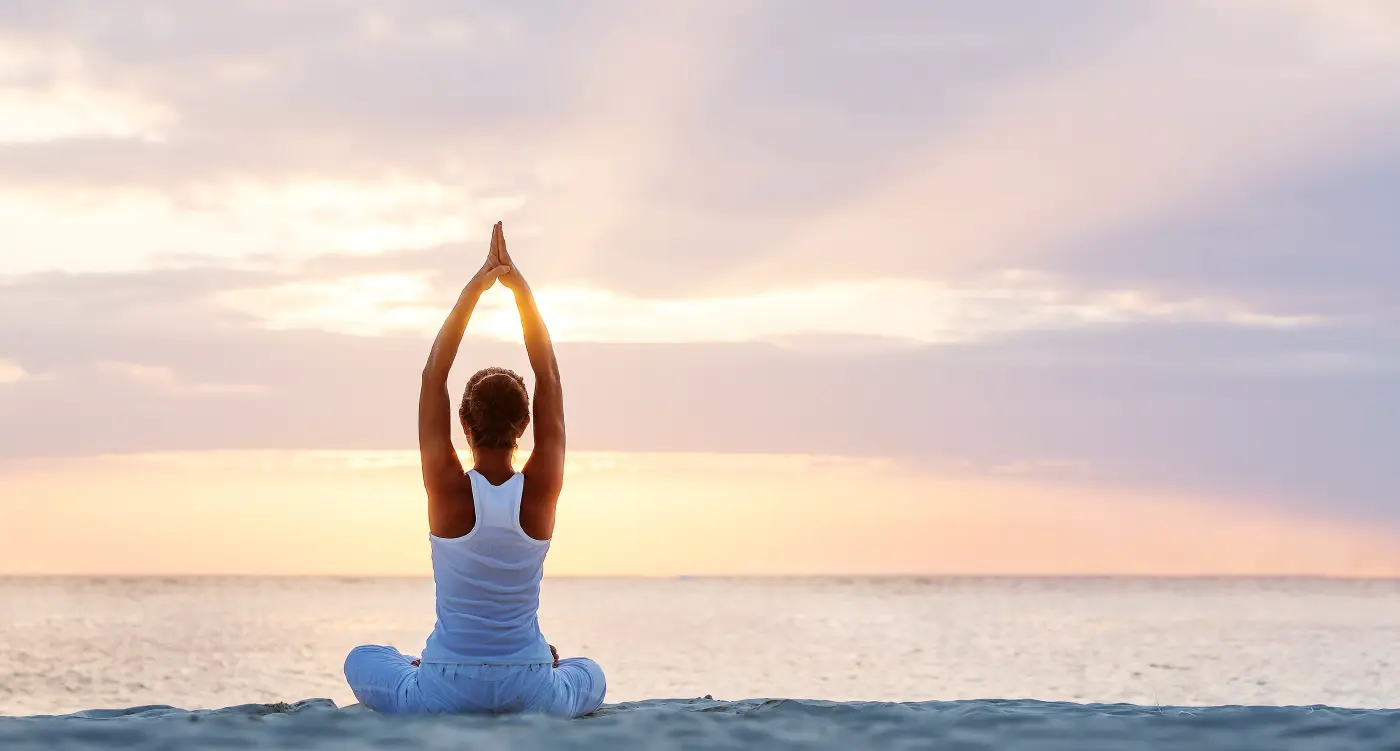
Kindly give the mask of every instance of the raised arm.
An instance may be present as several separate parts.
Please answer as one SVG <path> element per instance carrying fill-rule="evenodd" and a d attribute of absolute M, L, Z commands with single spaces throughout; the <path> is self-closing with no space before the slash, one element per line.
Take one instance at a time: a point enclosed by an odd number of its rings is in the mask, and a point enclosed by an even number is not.
<path fill-rule="evenodd" d="M 562 490 L 565 454 L 565 423 L 560 375 L 550 336 L 529 286 L 509 255 L 503 235 L 498 247 L 498 264 L 509 270 L 500 276 L 501 283 L 513 292 L 521 321 L 528 358 L 535 377 L 533 426 L 534 448 L 523 470 L 529 482 L 527 488 L 531 495 L 553 506 Z"/>
<path fill-rule="evenodd" d="M 510 270 L 500 263 L 497 249 L 501 242 L 501 226 L 498 222 L 493 231 L 491 249 L 484 264 L 462 291 L 435 340 L 423 372 L 419 400 L 418 431 L 423 480 L 429 499 L 430 526 L 435 515 L 434 508 L 440 501 L 450 498 L 464 483 L 463 469 L 452 442 L 452 409 L 447 387 L 448 377 L 471 315 L 482 293 L 489 289 L 500 276 Z"/>

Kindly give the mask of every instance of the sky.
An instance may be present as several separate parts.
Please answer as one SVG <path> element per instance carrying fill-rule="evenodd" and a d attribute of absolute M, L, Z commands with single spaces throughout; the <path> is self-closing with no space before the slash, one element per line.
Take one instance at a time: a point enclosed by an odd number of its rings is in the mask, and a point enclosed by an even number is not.
<path fill-rule="evenodd" d="M 8 0 L 0 19 L 0 574 L 426 574 L 426 515 L 414 450 L 417 378 L 438 325 L 482 257 L 498 218 L 554 334 L 565 387 L 571 461 L 549 575 L 892 574 L 1400 575 L 1400 215 L 1400 7 L 1388 0 L 841 2 L 370 3 L 365 0 L 211 3 Z M 474 316 L 450 387 L 487 364 L 528 370 L 510 297 L 493 289 Z"/>

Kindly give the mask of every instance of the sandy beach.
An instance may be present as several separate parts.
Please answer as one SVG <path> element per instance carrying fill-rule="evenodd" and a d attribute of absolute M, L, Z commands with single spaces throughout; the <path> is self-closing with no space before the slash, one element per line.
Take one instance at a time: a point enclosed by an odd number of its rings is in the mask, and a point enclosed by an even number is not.
<path fill-rule="evenodd" d="M 328 699 L 311 699 L 293 704 L 249 705 L 197 712 L 156 706 L 90 711 L 54 717 L 0 718 L 0 746 L 10 751 L 39 751 L 43 749 L 196 749 L 237 747 L 319 749 L 460 749 L 483 748 L 536 749 L 918 749 L 937 748 L 1057 751 L 1161 749 L 1301 751 L 1305 749 L 1377 748 L 1400 735 L 1400 710 L 1355 710 L 1324 707 L 1147 707 L 1132 705 L 1095 705 L 1009 700 L 908 703 L 845 703 L 767 699 L 728 702 L 710 699 L 651 701 L 609 705 L 593 716 L 570 721 L 538 717 L 470 717 L 388 718 L 357 707 L 339 709 Z"/>

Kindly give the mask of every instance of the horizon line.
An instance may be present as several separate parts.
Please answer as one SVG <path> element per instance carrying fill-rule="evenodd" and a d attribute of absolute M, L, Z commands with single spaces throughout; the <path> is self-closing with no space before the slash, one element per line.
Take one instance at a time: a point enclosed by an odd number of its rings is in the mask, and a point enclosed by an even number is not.
<path fill-rule="evenodd" d="M 820 573 L 816 574 L 695 574 L 659 575 L 637 574 L 566 574 L 546 576 L 544 580 L 630 580 L 635 581 L 762 580 L 1134 580 L 1187 581 L 1212 580 L 1299 580 L 1374 582 L 1400 582 L 1400 575 L 1328 574 L 1295 573 L 1289 574 L 1208 573 L 1190 574 L 1114 573 L 989 573 L 916 574 Z M 163 573 L 0 573 L 0 580 L 237 580 L 316 579 L 349 581 L 432 580 L 432 574 L 355 574 L 309 573 L 265 574 L 212 573 L 171 574 Z"/>

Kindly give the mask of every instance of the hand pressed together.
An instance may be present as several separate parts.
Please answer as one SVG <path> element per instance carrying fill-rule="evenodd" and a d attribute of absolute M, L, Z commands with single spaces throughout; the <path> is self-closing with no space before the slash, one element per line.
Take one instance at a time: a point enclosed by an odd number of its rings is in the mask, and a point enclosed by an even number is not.
<path fill-rule="evenodd" d="M 487 257 L 483 264 L 468 285 L 468 289 L 478 294 L 485 292 L 498 280 L 506 287 L 515 292 L 519 292 L 526 287 L 523 277 L 513 265 L 504 240 L 502 223 L 498 222 L 494 225 Z"/>

